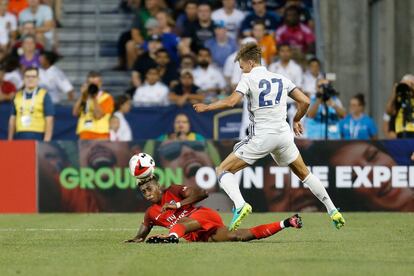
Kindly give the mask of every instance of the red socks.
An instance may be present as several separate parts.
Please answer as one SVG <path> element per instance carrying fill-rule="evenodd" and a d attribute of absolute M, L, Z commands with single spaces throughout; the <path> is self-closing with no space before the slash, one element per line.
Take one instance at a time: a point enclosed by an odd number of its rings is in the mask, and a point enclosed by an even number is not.
<path fill-rule="evenodd" d="M 174 234 L 178 237 L 176 238 L 180 238 L 185 235 L 185 230 L 186 232 L 185 226 L 183 224 L 179 224 L 179 223 L 175 225 L 170 229 L 169 234 L 169 235 Z"/>
<path fill-rule="evenodd" d="M 281 222 L 275 222 L 273 223 L 262 225 L 257 226 L 249 229 L 252 234 L 254 235 L 256 239 L 260 239 L 268 237 L 273 235 L 282 230 L 284 228 L 281 226 Z"/>

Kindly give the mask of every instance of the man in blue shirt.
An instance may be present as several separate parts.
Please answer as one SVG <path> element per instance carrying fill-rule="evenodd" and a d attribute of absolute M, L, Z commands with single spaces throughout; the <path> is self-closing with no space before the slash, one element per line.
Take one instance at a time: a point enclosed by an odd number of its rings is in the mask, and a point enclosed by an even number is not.
<path fill-rule="evenodd" d="M 360 140 L 377 139 L 377 128 L 373 120 L 369 116 L 364 113 L 365 103 L 364 94 L 357 94 L 351 98 L 350 103 L 350 112 L 345 118 L 341 120 L 339 124 L 341 137 L 348 140 L 355 139 Z"/>
<path fill-rule="evenodd" d="M 263 21 L 265 25 L 267 34 L 273 35 L 275 31 L 282 21 L 281 17 L 275 13 L 266 10 L 266 0 L 253 0 L 252 3 L 253 8 L 253 12 L 249 13 L 243 21 L 241 27 L 241 34 L 245 37 L 252 36 L 251 32 L 253 26 L 256 21 Z"/>

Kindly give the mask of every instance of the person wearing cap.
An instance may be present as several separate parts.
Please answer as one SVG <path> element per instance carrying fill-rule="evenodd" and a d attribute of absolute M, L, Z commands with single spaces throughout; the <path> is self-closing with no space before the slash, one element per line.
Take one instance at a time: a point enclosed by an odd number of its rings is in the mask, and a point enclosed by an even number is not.
<path fill-rule="evenodd" d="M 237 45 L 236 40 L 228 36 L 226 27 L 224 21 L 216 21 L 215 24 L 215 37 L 211 38 L 206 41 L 204 46 L 210 50 L 212 54 L 212 59 L 215 64 L 222 69 L 228 56 L 232 54 L 233 52 L 237 50 Z"/>
<path fill-rule="evenodd" d="M 81 88 L 81 95 L 73 107 L 73 115 L 79 118 L 76 131 L 80 139 L 85 140 L 90 140 L 94 139 L 107 140 L 109 139 L 109 121 L 114 109 L 114 102 L 113 98 L 109 93 L 102 90 L 102 78 L 100 72 L 91 71 L 88 75 L 86 83 L 83 84 Z"/>
<path fill-rule="evenodd" d="M 199 94 L 200 88 L 194 84 L 194 78 L 191 70 L 187 69 L 183 69 L 180 73 L 180 79 L 178 84 L 172 88 L 171 93 L 170 91 L 169 97 L 170 101 L 180 107 L 188 103 L 192 104 L 199 103 L 204 101 L 204 96 L 201 94 Z"/>
<path fill-rule="evenodd" d="M 16 88 L 14 84 L 11 82 L 4 80 L 5 73 L 5 69 L 4 66 L 0 65 L 0 102 L 12 100 L 16 92 Z"/>
<path fill-rule="evenodd" d="M 9 119 L 8 140 L 29 140 L 50 141 L 53 133 L 53 127 L 54 107 L 50 97 L 45 89 L 39 87 L 39 73 L 37 68 L 29 67 L 24 70 L 24 89 L 17 92 L 13 101 L 11 115 Z"/>
<path fill-rule="evenodd" d="M 59 103 L 66 98 L 67 100 L 72 101 L 74 100 L 75 94 L 74 88 L 62 70 L 55 65 L 59 57 L 54 52 L 46 51 L 40 55 L 40 62 L 41 66 L 39 70 L 40 86 L 46 88 L 48 92 L 51 97 L 54 104 Z"/>
<path fill-rule="evenodd" d="M 130 70 L 137 57 L 137 48 L 141 47 L 137 45 L 142 45 L 149 36 L 146 25 L 150 19 L 154 19 L 156 13 L 162 9 L 162 5 L 161 1 L 157 0 L 146 0 L 143 8 L 137 8 L 137 12 L 136 12 L 132 21 L 132 26 L 130 31 L 122 34 L 119 39 L 118 45 L 119 64 L 122 68 L 124 64 L 128 67 L 126 68 Z"/>

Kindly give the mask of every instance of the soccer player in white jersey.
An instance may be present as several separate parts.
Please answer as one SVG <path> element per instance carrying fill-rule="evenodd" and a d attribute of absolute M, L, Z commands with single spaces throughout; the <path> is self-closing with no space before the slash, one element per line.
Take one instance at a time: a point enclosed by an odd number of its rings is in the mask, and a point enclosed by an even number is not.
<path fill-rule="evenodd" d="M 228 97 L 208 105 L 200 103 L 193 106 L 197 112 L 204 112 L 213 110 L 233 107 L 241 101 L 243 96 L 247 97 L 251 123 L 249 127 L 249 134 L 246 138 L 235 145 L 232 153 L 216 168 L 219 184 L 232 200 L 235 206 L 233 210 L 233 218 L 229 226 L 230 230 L 237 229 L 245 217 L 252 212 L 252 207 L 245 202 L 234 174 L 258 160 L 270 154 L 277 164 L 281 166 L 288 166 L 325 206 L 336 228 L 341 228 L 345 223 L 343 216 L 336 208 L 319 179 L 310 172 L 304 162 L 294 142 L 294 137 L 286 120 L 287 96 L 291 97 L 297 104 L 297 110 L 293 124 L 293 132 L 298 136 L 303 133 L 303 127 L 300 120 L 305 115 L 310 103 L 309 98 L 288 79 L 278 74 L 268 71 L 261 63 L 261 47 L 254 43 L 248 43 L 241 47 L 235 61 L 239 61 L 243 74 L 241 79 L 235 91 Z"/>

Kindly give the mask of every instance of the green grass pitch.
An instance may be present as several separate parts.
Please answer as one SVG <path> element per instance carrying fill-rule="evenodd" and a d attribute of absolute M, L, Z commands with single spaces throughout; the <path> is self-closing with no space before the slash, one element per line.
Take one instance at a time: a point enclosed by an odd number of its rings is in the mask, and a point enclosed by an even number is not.
<path fill-rule="evenodd" d="M 414 213 L 344 213 L 348 224 L 341 230 L 334 229 L 325 213 L 303 213 L 304 229 L 285 229 L 271 238 L 243 243 L 189 243 L 182 241 L 178 244 L 157 245 L 139 244 L 123 244 L 123 240 L 134 236 L 136 228 L 143 218 L 143 214 L 83 214 L 0 215 L 0 275 L 181 275 L 375 275 L 414 275 Z M 281 213 L 251 214 L 241 226 L 247 227 L 283 219 L 291 214 Z M 167 229 L 155 228 L 153 233 L 165 233 Z M 230 214 L 223 214 L 226 224 L 230 219 Z"/>

